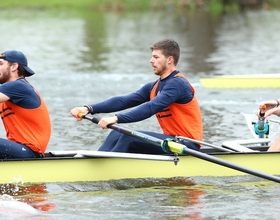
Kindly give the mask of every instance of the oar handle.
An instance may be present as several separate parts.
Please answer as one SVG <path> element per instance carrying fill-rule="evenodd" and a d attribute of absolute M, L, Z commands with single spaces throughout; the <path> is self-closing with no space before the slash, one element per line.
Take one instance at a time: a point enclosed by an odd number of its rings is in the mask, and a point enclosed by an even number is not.
<path fill-rule="evenodd" d="M 78 117 L 89 120 L 92 122 L 96 124 L 98 124 L 100 120 L 99 119 L 94 117 L 92 118 L 89 117 L 82 113 L 80 113 L 79 112 Z M 113 124 L 108 124 L 107 127 L 110 128 L 114 129 Z"/>
<path fill-rule="evenodd" d="M 265 136 L 263 135 L 268 135 L 269 133 L 269 127 L 268 123 L 265 123 L 265 119 L 260 117 L 264 117 L 265 113 L 266 112 L 262 112 L 266 109 L 266 105 L 262 105 L 260 110 L 259 115 L 258 122 L 254 124 L 255 128 L 254 126 L 255 130 L 255 133 L 259 135 L 260 138 L 262 138 Z"/>
<path fill-rule="evenodd" d="M 263 130 L 264 128 L 264 119 L 263 118 L 259 118 L 258 121 L 258 128 L 259 130 Z M 261 116 L 259 117 L 262 117 L 266 114 L 260 111 L 259 115 Z"/>
<path fill-rule="evenodd" d="M 260 114 L 259 112 L 260 117 L 264 117 L 265 113 L 266 112 L 261 112 L 265 110 L 267 106 L 266 105 L 262 105 L 261 107 Z"/>
<path fill-rule="evenodd" d="M 99 123 L 99 119 L 97 118 L 91 118 L 86 115 L 82 113 L 78 113 L 78 117 L 81 118 L 89 120 L 96 124 L 98 124 Z"/>

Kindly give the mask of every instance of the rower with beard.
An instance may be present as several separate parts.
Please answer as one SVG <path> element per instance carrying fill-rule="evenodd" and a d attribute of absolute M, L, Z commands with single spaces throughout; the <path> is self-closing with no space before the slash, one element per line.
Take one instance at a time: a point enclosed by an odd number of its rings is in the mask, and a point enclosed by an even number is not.
<path fill-rule="evenodd" d="M 163 133 L 159 133 L 147 131 L 141 131 L 141 132 L 160 139 L 175 138 L 175 136 L 181 136 L 197 140 L 202 141 L 203 128 L 202 123 L 202 118 L 199 104 L 195 95 L 195 90 L 184 75 L 177 69 L 177 65 L 180 55 L 180 48 L 177 42 L 172 39 L 164 39 L 151 46 L 152 56 L 150 60 L 155 75 L 160 76 L 157 81 L 148 83 L 137 91 L 128 95 L 112 97 L 102 102 L 73 108 L 70 112 L 72 116 L 77 118 L 78 122 L 81 119 L 78 114 L 85 114 L 108 113 L 119 111 L 134 107 L 133 109 L 124 113 L 118 113 L 111 117 L 101 118 L 98 124 L 101 128 L 106 129 L 108 124 L 120 123 L 129 123 L 143 120 L 155 115 L 162 129 Z M 99 151 L 140 153 L 153 154 L 165 154 L 162 148 L 156 145 L 122 133 L 114 130 L 110 132 L 104 143 L 100 146 Z M 200 145 L 192 142 L 180 140 L 181 143 L 192 149 L 196 150 L 200 150 Z"/>
<path fill-rule="evenodd" d="M 26 77 L 30 77 L 36 73 L 28 67 L 27 58 L 22 52 L 14 50 L 4 51 L 0 56 L 0 115 L 6 131 L 6 135 L 7 139 L 0 138 L 0 159 L 23 158 L 28 158 L 43 157 L 49 141 L 51 133 L 51 125 L 49 113 L 46 105 L 43 99 L 37 90 L 27 81 Z"/>

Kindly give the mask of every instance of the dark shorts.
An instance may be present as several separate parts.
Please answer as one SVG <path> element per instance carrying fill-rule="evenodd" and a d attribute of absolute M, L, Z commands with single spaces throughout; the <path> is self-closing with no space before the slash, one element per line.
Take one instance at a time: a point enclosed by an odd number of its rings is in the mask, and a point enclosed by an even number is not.
<path fill-rule="evenodd" d="M 39 153 L 33 151 L 28 147 L 25 145 L 11 141 L 6 139 L 0 138 L 0 159 L 7 159 L 26 158 L 32 158 L 43 157 L 43 155 Z"/>

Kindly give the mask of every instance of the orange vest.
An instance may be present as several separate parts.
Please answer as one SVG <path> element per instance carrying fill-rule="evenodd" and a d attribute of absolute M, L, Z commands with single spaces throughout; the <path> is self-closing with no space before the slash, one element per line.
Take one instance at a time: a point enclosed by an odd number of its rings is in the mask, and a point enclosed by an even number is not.
<path fill-rule="evenodd" d="M 156 114 L 157 119 L 162 129 L 164 134 L 175 136 L 182 136 L 194 139 L 202 142 L 203 129 L 202 118 L 200 108 L 197 100 L 195 95 L 190 103 L 182 104 L 174 103 L 169 106 Z M 159 80 L 158 80 L 153 87 L 150 95 L 150 99 L 152 99 L 157 95 L 156 90 L 158 86 Z M 178 73 L 173 77 L 183 77 L 187 80 L 182 73 Z M 194 95 L 195 90 L 190 84 L 193 93 Z"/>
<path fill-rule="evenodd" d="M 48 143 L 50 139 L 51 131 L 51 124 L 49 115 L 47 107 L 44 101 L 41 96 L 37 93 L 40 98 L 41 104 L 38 108 L 34 109 L 26 109 L 12 103 L 13 102 L 7 101 L 0 104 L 0 113 L 6 132 L 7 139 L 15 142 L 23 144 L 27 146 L 32 150 L 39 153 L 44 153 L 47 147 Z"/>

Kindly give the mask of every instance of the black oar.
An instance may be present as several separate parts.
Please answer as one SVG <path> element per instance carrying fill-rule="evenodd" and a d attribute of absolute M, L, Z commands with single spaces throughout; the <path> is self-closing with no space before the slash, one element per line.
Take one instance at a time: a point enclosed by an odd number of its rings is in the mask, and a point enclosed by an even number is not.
<path fill-rule="evenodd" d="M 109 124 L 107 127 L 120 132 L 137 138 L 154 144 L 160 146 L 163 150 L 167 152 L 171 152 L 181 154 L 187 154 L 207 161 L 227 167 L 233 169 L 246 173 L 266 179 L 280 183 L 280 178 L 276 176 L 272 175 L 259 171 L 246 167 L 221 159 L 204 153 L 187 148 L 185 145 L 169 140 L 165 140 L 159 139 L 143 133 L 116 125 L 117 124 Z M 91 118 L 85 115 L 79 113 L 79 117 L 89 120 L 94 123 L 98 124 L 99 120 L 99 119 L 95 118 Z"/>

